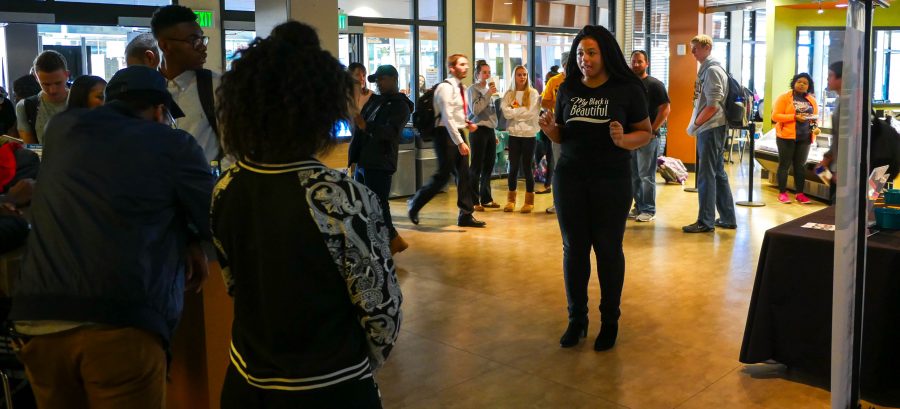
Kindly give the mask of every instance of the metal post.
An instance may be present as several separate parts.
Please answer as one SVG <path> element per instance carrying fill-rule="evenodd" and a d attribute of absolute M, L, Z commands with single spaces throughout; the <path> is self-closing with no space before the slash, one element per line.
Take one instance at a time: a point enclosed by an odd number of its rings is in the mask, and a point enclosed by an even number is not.
<path fill-rule="evenodd" d="M 761 207 L 767 205 L 763 202 L 759 202 L 753 201 L 753 189 L 754 173 L 755 151 L 755 123 L 751 122 L 749 129 L 749 141 L 750 145 L 749 148 L 750 152 L 749 161 L 749 173 L 748 177 L 749 181 L 748 186 L 748 201 L 739 201 L 735 203 L 740 206 L 751 207 Z"/>

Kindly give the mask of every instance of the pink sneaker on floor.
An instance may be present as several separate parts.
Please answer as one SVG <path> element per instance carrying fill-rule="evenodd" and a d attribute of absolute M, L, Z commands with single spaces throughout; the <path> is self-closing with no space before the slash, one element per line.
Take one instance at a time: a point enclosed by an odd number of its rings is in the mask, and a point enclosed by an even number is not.
<path fill-rule="evenodd" d="M 807 204 L 811 202 L 811 200 L 802 193 L 799 193 L 795 195 L 795 197 L 796 201 L 802 204 Z"/>
<path fill-rule="evenodd" d="M 778 195 L 778 201 L 782 203 L 788 204 L 792 202 L 791 201 L 787 193 L 785 192 L 783 192 Z"/>

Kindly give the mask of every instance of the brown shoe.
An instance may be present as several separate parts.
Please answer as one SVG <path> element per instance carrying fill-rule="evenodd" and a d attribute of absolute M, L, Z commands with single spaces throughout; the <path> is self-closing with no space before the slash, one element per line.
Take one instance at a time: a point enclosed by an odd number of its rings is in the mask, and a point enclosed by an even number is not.
<path fill-rule="evenodd" d="M 495 209 L 499 209 L 501 206 L 495 202 L 491 201 L 491 202 L 481 205 L 485 208 Z"/>
<path fill-rule="evenodd" d="M 519 211 L 522 213 L 531 213 L 533 209 L 534 205 L 534 195 L 536 195 L 532 192 L 526 192 L 525 195 L 525 202 Z"/>
<path fill-rule="evenodd" d="M 480 212 L 484 212 L 486 208 L 480 205 L 473 205 L 474 211 Z"/>
<path fill-rule="evenodd" d="M 389 247 L 392 255 L 399 253 L 405 250 L 409 247 L 408 243 L 399 235 L 391 239 Z"/>
<path fill-rule="evenodd" d="M 508 200 L 506 205 L 503 210 L 505 212 L 513 212 L 515 208 L 517 191 L 509 191 L 508 194 Z"/>

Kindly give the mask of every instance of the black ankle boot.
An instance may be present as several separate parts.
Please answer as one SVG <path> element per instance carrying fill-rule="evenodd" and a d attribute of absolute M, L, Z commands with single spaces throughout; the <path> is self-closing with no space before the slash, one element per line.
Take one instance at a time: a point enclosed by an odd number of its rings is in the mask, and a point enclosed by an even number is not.
<path fill-rule="evenodd" d="M 585 338 L 587 334 L 588 322 L 587 320 L 583 321 L 570 321 L 566 330 L 560 340 L 560 346 L 564 348 L 572 347 L 578 344 L 581 338 Z"/>
<path fill-rule="evenodd" d="M 601 329 L 595 341 L 594 348 L 595 351 L 603 351 L 608 350 L 614 347 L 616 341 L 618 329 L 618 325 L 617 321 L 612 323 L 601 323 Z"/>

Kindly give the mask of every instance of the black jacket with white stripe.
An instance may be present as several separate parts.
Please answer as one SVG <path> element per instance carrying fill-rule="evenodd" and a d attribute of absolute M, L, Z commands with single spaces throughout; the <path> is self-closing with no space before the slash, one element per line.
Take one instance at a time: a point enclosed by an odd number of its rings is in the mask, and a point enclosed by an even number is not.
<path fill-rule="evenodd" d="M 388 235 L 377 198 L 370 190 L 315 160 L 290 164 L 268 165 L 240 162 L 225 172 L 218 182 L 213 195 L 212 220 L 214 238 L 227 287 L 234 300 L 234 320 L 232 330 L 231 362 L 250 384 L 259 388 L 298 391 L 317 389 L 348 381 L 369 377 L 386 359 L 399 333 L 401 295 L 388 245 Z"/>

